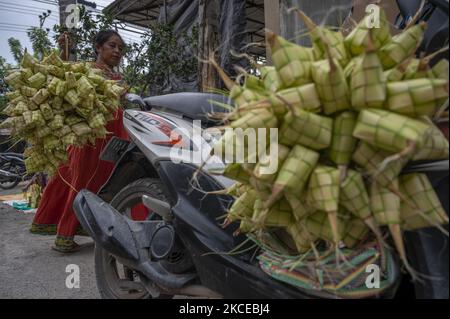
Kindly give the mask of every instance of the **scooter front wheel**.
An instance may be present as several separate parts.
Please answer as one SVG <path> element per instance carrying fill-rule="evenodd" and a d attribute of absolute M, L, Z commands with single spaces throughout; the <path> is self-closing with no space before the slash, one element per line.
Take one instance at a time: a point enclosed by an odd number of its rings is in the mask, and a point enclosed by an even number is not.
<path fill-rule="evenodd" d="M 19 184 L 20 180 L 21 179 L 16 179 L 12 181 L 0 181 L 0 189 L 6 190 L 10 190 L 13 189 Z"/>
<path fill-rule="evenodd" d="M 107 299 L 149 299 L 151 296 L 146 289 L 140 279 L 140 275 L 135 271 L 121 264 L 116 257 L 100 247 L 96 245 L 94 253 L 95 259 L 95 272 L 98 290 L 102 298 Z M 142 203 L 142 196 L 147 195 L 165 201 L 166 199 L 162 191 L 162 186 L 160 180 L 145 178 L 132 183 L 121 190 L 112 200 L 110 204 L 118 211 L 133 220 L 157 219 L 159 217 L 148 211 Z M 157 299 L 168 299 L 174 297 L 169 295 L 160 295 Z"/>
<path fill-rule="evenodd" d="M 14 188 L 20 183 L 21 179 L 17 178 L 13 179 L 13 178 L 6 180 L 6 177 L 4 180 L 0 180 L 0 189 L 7 190 L 13 189 Z M 17 166 L 12 163 L 3 163 L 0 167 L 0 169 L 17 174 L 20 174 L 20 167 Z"/>

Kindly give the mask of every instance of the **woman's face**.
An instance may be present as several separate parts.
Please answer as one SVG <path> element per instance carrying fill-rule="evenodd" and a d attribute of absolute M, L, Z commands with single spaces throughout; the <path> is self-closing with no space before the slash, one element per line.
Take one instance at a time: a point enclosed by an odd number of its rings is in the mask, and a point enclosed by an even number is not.
<path fill-rule="evenodd" d="M 102 45 L 97 47 L 98 56 L 103 62 L 112 67 L 119 65 L 123 55 L 124 44 L 119 36 L 113 35 Z"/>

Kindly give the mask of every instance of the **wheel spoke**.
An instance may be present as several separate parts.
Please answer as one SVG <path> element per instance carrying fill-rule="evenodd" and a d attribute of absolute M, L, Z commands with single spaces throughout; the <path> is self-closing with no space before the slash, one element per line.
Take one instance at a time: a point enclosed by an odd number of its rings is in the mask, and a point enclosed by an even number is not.
<path fill-rule="evenodd" d="M 120 276 L 118 271 L 116 258 L 112 255 L 109 255 L 108 261 L 108 265 L 109 264 L 114 276 L 116 276 L 119 280 L 120 278 Z"/>
<path fill-rule="evenodd" d="M 129 280 L 133 280 L 134 278 L 134 274 L 133 270 L 125 266 L 123 266 L 124 273 L 124 277 Z"/>

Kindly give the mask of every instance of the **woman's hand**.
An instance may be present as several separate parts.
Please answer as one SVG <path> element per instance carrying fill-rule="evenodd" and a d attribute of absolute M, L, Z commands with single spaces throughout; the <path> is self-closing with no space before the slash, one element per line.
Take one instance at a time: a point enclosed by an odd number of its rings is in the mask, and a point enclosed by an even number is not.
<path fill-rule="evenodd" d="M 57 41 L 61 50 L 61 58 L 66 61 L 69 59 L 70 52 L 72 48 L 73 44 L 73 42 L 68 32 L 66 31 L 59 36 Z"/>
<path fill-rule="evenodd" d="M 69 49 L 72 47 L 73 43 L 68 32 L 66 31 L 59 36 L 59 37 L 57 41 L 60 47 L 60 48 L 65 49 L 66 45 L 66 37 L 67 39 L 67 45 Z"/>

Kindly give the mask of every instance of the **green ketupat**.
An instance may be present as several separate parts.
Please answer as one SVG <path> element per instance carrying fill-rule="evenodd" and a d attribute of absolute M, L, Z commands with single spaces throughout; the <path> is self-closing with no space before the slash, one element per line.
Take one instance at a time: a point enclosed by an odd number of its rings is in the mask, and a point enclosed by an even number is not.
<path fill-rule="evenodd" d="M 240 220 L 247 220 L 252 218 L 254 210 L 255 201 L 257 200 L 258 196 L 257 192 L 254 190 L 250 190 L 246 192 L 235 201 L 230 209 L 228 214 L 226 220 L 222 226 L 225 227 L 231 223 Z"/>
<path fill-rule="evenodd" d="M 248 89 L 234 82 L 217 63 L 213 58 L 210 58 L 210 63 L 214 66 L 225 85 L 230 92 L 230 97 L 234 102 L 237 113 L 240 115 L 240 107 L 249 103 L 259 100 L 264 97 L 258 93 Z M 245 110 L 243 114 L 247 113 Z"/>
<path fill-rule="evenodd" d="M 32 97 L 38 92 L 37 89 L 25 86 L 23 86 L 20 88 L 22 95 L 23 95 L 27 97 Z"/>
<path fill-rule="evenodd" d="M 423 144 L 425 135 L 431 126 L 417 120 L 388 111 L 375 109 L 370 109 L 361 111 L 354 132 L 354 136 L 379 148 L 392 152 L 402 152 L 410 146 L 421 147 Z"/>
<path fill-rule="evenodd" d="M 310 83 L 312 82 L 311 69 L 311 64 L 314 60 L 313 50 L 310 48 L 303 47 L 290 42 L 279 36 L 278 36 L 268 30 L 266 34 L 267 36 L 268 44 L 271 49 L 272 60 L 277 71 L 285 87 L 299 86 Z"/>
<path fill-rule="evenodd" d="M 8 99 L 9 101 L 13 101 L 16 98 L 21 97 L 21 95 L 20 90 L 16 90 L 11 92 L 6 92 L 5 95 Z"/>
<path fill-rule="evenodd" d="M 412 26 L 406 30 L 397 35 L 393 37 L 391 41 L 381 48 L 378 52 L 379 57 L 382 64 L 385 69 L 390 69 L 398 65 L 415 52 L 422 41 L 427 26 L 425 22 L 420 23 L 420 24 Z"/>
<path fill-rule="evenodd" d="M 342 230 L 339 229 L 338 216 L 339 207 L 340 179 L 340 171 L 332 167 L 323 166 L 319 166 L 312 172 L 308 188 L 308 204 L 320 211 L 327 212 L 333 236 L 334 243 L 337 244 L 342 238 Z"/>
<path fill-rule="evenodd" d="M 43 63 L 48 65 L 52 65 L 58 67 L 63 67 L 63 63 L 62 59 L 58 56 L 57 51 L 53 51 L 51 54 L 44 58 Z"/>
<path fill-rule="evenodd" d="M 234 121 L 231 125 L 232 128 L 240 128 L 244 130 L 251 128 L 255 129 L 262 128 L 267 128 L 265 129 L 274 128 L 278 128 L 278 122 L 276 117 L 271 111 L 264 109 L 259 110 L 253 110 L 236 121 Z"/>
<path fill-rule="evenodd" d="M 371 208 L 377 222 L 381 225 L 387 225 L 389 229 L 398 253 L 408 271 L 413 277 L 415 279 L 417 279 L 416 271 L 411 267 L 408 261 L 403 239 L 401 225 L 401 200 L 399 196 L 387 189 L 380 186 L 376 183 L 371 184 Z M 399 189 L 399 182 L 397 178 L 394 183 L 396 188 Z"/>
<path fill-rule="evenodd" d="M 352 74 L 350 88 L 352 93 L 351 102 L 352 108 L 359 111 L 369 108 L 383 108 L 383 106 L 387 96 L 387 88 L 386 90 L 387 80 L 383 68 L 371 40 L 370 40 L 368 49 L 355 64 Z"/>
<path fill-rule="evenodd" d="M 52 121 L 48 123 L 48 125 L 52 130 L 56 130 L 61 129 L 64 125 L 64 117 L 61 115 L 55 115 Z"/>
<path fill-rule="evenodd" d="M 301 221 L 303 218 L 315 212 L 315 209 L 311 207 L 311 206 L 307 204 L 306 195 L 307 194 L 295 194 L 285 193 L 284 195 L 286 199 L 289 203 L 291 207 L 292 211 L 294 217 L 297 222 Z"/>
<path fill-rule="evenodd" d="M 410 159 L 410 157 L 404 157 L 390 162 L 385 165 L 382 164 L 386 159 L 392 156 L 392 153 L 379 149 L 365 142 L 360 142 L 352 157 L 352 161 L 360 167 L 370 176 L 373 181 L 386 188 L 390 188 Z"/>
<path fill-rule="evenodd" d="M 44 89 L 41 89 L 33 96 L 31 100 L 36 104 L 39 105 L 45 101 L 46 101 L 49 96 L 50 96 L 50 92 L 46 89 L 42 88 Z"/>
<path fill-rule="evenodd" d="M 375 26 L 374 28 L 373 14 L 367 14 L 358 24 L 353 30 L 345 39 L 344 41 L 351 55 L 356 56 L 363 54 L 363 53 L 367 47 L 369 42 L 373 42 L 373 46 L 377 51 L 379 49 L 391 41 L 390 26 L 385 14 L 384 10 L 380 7 L 378 7 L 380 11 L 379 27 Z"/>
<path fill-rule="evenodd" d="M 290 149 L 287 147 L 276 142 L 272 142 L 277 144 L 275 148 L 269 146 L 269 150 L 276 149 L 278 151 L 273 152 L 269 152 L 269 154 L 262 154 L 259 158 L 258 164 L 255 167 L 254 172 L 254 176 L 266 183 L 272 184 L 276 180 L 278 171 L 282 166 L 288 157 L 290 153 Z M 276 163 L 278 167 L 275 172 L 269 172 L 271 168 L 271 165 L 275 165 Z"/>
<path fill-rule="evenodd" d="M 404 61 L 394 68 L 384 71 L 384 75 L 388 83 L 391 82 L 397 82 L 401 81 L 406 78 L 406 73 L 409 68 L 410 64 L 413 63 L 414 59 L 410 58 Z"/>
<path fill-rule="evenodd" d="M 313 43 L 313 49 L 315 60 L 320 60 L 324 59 L 333 58 L 337 60 L 343 68 L 349 63 L 349 59 L 342 32 L 338 31 L 333 31 L 327 28 L 317 26 L 304 12 L 300 10 L 296 10 L 300 18 L 303 20 L 307 27 L 311 38 Z M 313 68 L 314 71 L 314 65 Z"/>
<path fill-rule="evenodd" d="M 370 190 L 371 209 L 374 216 L 376 220 L 379 225 L 399 225 L 401 221 L 400 218 L 400 208 L 401 200 L 399 196 L 388 189 L 381 186 L 377 183 L 372 183 Z M 397 179 L 393 182 L 396 188 L 399 188 L 399 183 Z"/>
<path fill-rule="evenodd" d="M 47 87 L 49 92 L 53 95 L 55 96 L 64 97 L 67 91 L 66 82 L 56 77 L 54 77 L 48 85 Z"/>
<path fill-rule="evenodd" d="M 356 113 L 348 111 L 341 113 L 335 117 L 333 127 L 333 131 L 331 144 L 329 154 L 330 159 L 337 165 L 346 167 L 350 164 L 352 156 L 356 147 L 357 143 L 357 139 L 353 136 L 353 132 L 356 125 L 356 120 L 357 118 Z"/>
<path fill-rule="evenodd" d="M 275 67 L 271 67 L 267 66 L 260 69 L 261 73 L 261 77 L 264 84 L 266 90 L 270 92 L 275 93 L 279 91 L 283 86 L 282 81 Z"/>
<path fill-rule="evenodd" d="M 423 121 L 430 124 L 430 129 L 425 135 L 423 144 L 412 157 L 412 160 L 416 161 L 423 160 L 443 160 L 449 158 L 449 142 L 443 133 L 430 119 L 424 118 Z"/>
<path fill-rule="evenodd" d="M 31 69 L 27 68 L 23 68 L 18 72 L 20 72 L 22 80 L 26 82 L 28 82 L 28 80 L 32 75 L 33 77 L 33 71 Z"/>
<path fill-rule="evenodd" d="M 245 167 L 241 164 L 230 164 L 226 166 L 223 175 L 238 182 L 248 184 L 251 176 L 250 172 L 244 168 Z"/>
<path fill-rule="evenodd" d="M 308 230 L 308 232 L 314 236 L 333 243 L 336 244 L 336 238 L 343 238 L 349 222 L 339 216 L 336 217 L 336 229 L 339 231 L 336 233 L 333 226 L 331 226 L 329 216 L 327 212 L 319 211 L 309 216 L 302 221 L 302 225 Z"/>
<path fill-rule="evenodd" d="M 20 90 L 20 89 L 24 84 L 20 72 L 15 71 L 6 76 L 4 80 L 10 87 L 16 90 Z"/>
<path fill-rule="evenodd" d="M 24 68 L 32 68 L 39 62 L 25 50 L 25 52 L 22 58 L 21 62 L 21 66 Z"/>
<path fill-rule="evenodd" d="M 258 109 L 265 108 L 270 108 L 279 120 L 283 118 L 289 110 L 300 109 L 314 113 L 319 113 L 322 109 L 322 104 L 315 84 L 311 84 L 313 83 L 281 90 L 275 94 L 271 94 L 269 98 L 243 106 L 243 108 L 249 108 L 247 109 L 258 108 Z"/>
<path fill-rule="evenodd" d="M 262 199 L 258 198 L 255 202 L 253 215 L 252 220 L 258 228 L 262 226 L 263 228 L 270 227 L 287 227 L 293 223 L 295 219 L 294 219 L 290 205 L 285 199 L 283 199 L 277 202 L 270 208 L 266 208 Z"/>
<path fill-rule="evenodd" d="M 285 117 L 284 122 L 280 129 L 280 142 L 285 145 L 292 146 L 299 144 L 315 150 L 320 150 L 328 148 L 330 146 L 332 138 L 333 120 L 329 118 L 301 110 L 296 110 L 294 115 L 291 111 Z"/>
<path fill-rule="evenodd" d="M 420 174 L 416 173 L 401 176 L 399 181 L 401 193 L 403 194 L 408 202 L 402 202 L 400 216 L 402 228 L 411 231 L 416 230 L 421 228 L 434 227 L 441 225 L 449 224 L 449 219 L 435 191 L 428 178 L 425 174 Z"/>
<path fill-rule="evenodd" d="M 432 72 L 430 72 L 429 60 L 427 58 L 417 59 L 413 58 L 410 62 L 405 70 L 403 79 L 407 80 L 411 80 L 425 78 L 433 78 L 434 76 Z"/>
<path fill-rule="evenodd" d="M 28 78 L 28 80 L 29 86 L 36 89 L 41 89 L 46 81 L 46 76 L 43 74 L 39 72 Z"/>
<path fill-rule="evenodd" d="M 317 237 L 311 234 L 306 227 L 301 224 L 302 223 L 297 222 L 287 227 L 287 232 L 290 234 L 294 241 L 297 249 L 298 253 L 301 254 L 307 253 L 311 249 L 312 245 L 317 238 Z"/>
<path fill-rule="evenodd" d="M 432 78 L 448 80 L 449 76 L 449 61 L 445 59 L 441 59 L 430 71 L 434 77 Z"/>
<path fill-rule="evenodd" d="M 366 188 L 363 177 L 361 174 L 353 170 L 349 170 L 348 175 L 341 185 L 340 196 L 340 204 L 348 210 L 355 217 L 363 222 L 377 237 L 379 241 L 382 241 L 382 237 L 381 232 L 375 219 L 372 214 L 369 194 Z"/>
<path fill-rule="evenodd" d="M 388 97 L 385 105 L 388 110 L 401 114 L 414 117 L 425 116 L 433 116 L 441 105 L 440 104 L 442 100 L 448 99 L 448 80 L 432 79 L 425 78 L 421 79 L 388 83 L 387 88 Z"/>
<path fill-rule="evenodd" d="M 98 113 L 94 115 L 92 117 L 92 114 L 90 118 L 88 121 L 89 126 L 93 129 L 98 128 L 104 127 L 106 125 L 106 121 L 104 116 L 100 113 Z"/>
<path fill-rule="evenodd" d="M 348 223 L 347 225 L 345 234 L 343 236 L 343 241 L 348 248 L 354 248 L 358 245 L 359 245 L 362 240 L 367 237 L 370 231 L 370 230 L 365 223 L 361 220 L 357 218 L 352 218 Z"/>
<path fill-rule="evenodd" d="M 19 71 L 9 73 L 5 80 L 14 91 L 6 95 L 10 101 L 6 110 L 8 116 L 13 116 L 0 125 L 12 129 L 11 134 L 15 137 L 25 140 L 29 146 L 26 161 L 29 172 L 45 172 L 51 174 L 55 173 L 57 168 L 67 160 L 66 148 L 70 145 L 76 145 L 81 146 L 88 142 L 93 143 L 99 137 L 106 138 L 106 118 L 111 119 L 113 111 L 119 107 L 119 99 L 124 90 L 115 81 L 105 80 L 101 70 L 95 70 L 86 63 L 68 63 L 61 60 L 56 52 L 52 52 L 41 63 L 25 52 Z M 105 107 L 103 102 L 111 102 L 111 106 Z M 107 96 L 104 101 L 99 101 L 103 96 Z M 99 106 L 97 111 L 93 112 L 95 106 Z"/>
<path fill-rule="evenodd" d="M 317 88 L 318 93 L 323 105 L 324 114 L 330 115 L 340 111 L 346 110 L 350 108 L 350 92 L 345 77 L 344 72 L 340 65 L 338 64 L 331 57 L 327 60 L 324 60 L 313 63 L 312 72 L 313 78 Z"/>
<path fill-rule="evenodd" d="M 48 103 L 44 103 L 40 105 L 40 110 L 43 117 L 46 121 L 49 121 L 53 119 L 54 118 L 52 110 L 49 104 Z"/>
<path fill-rule="evenodd" d="M 272 188 L 272 193 L 266 203 L 266 207 L 271 207 L 275 201 L 276 201 L 281 197 L 283 193 L 300 196 L 302 193 L 305 186 L 319 159 L 319 154 L 305 147 L 296 144 L 292 149 L 286 159 L 282 164 Z"/>

